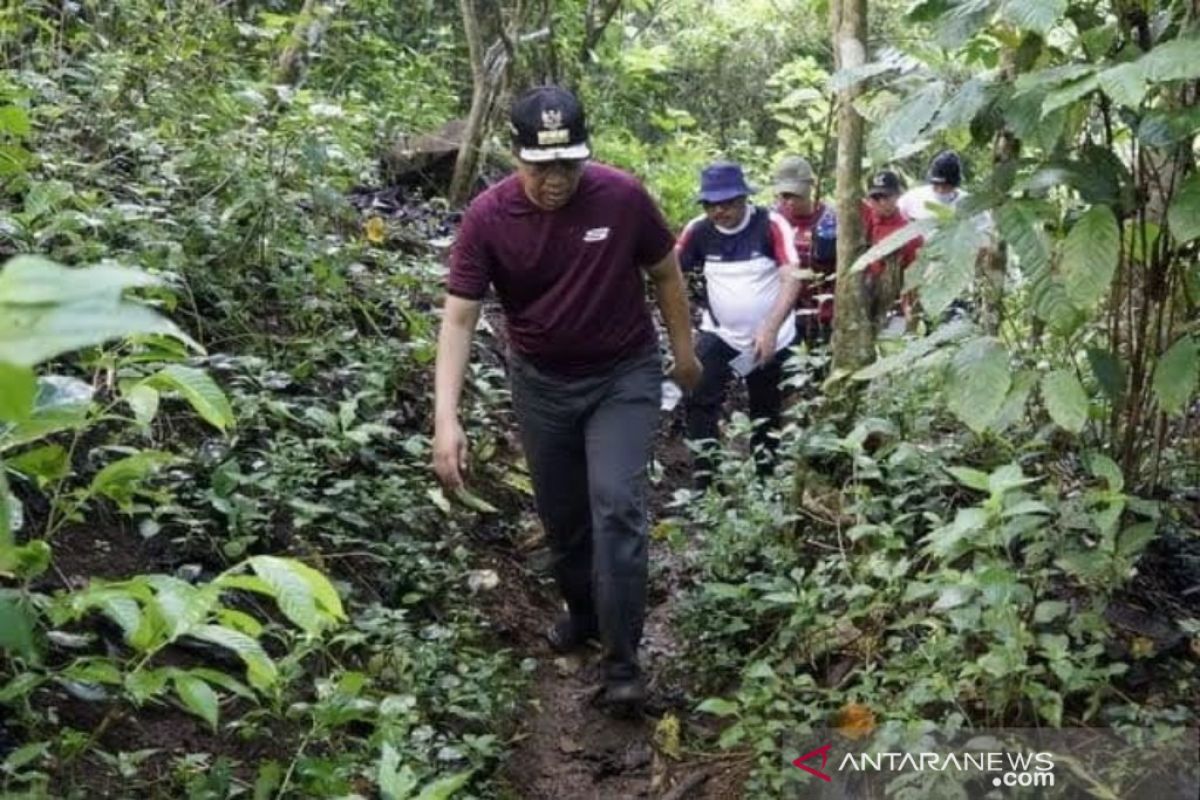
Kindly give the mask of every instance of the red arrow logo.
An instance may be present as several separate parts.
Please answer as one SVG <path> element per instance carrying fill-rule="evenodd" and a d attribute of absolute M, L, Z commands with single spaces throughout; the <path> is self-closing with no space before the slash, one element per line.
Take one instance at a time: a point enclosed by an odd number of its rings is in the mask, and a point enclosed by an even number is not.
<path fill-rule="evenodd" d="M 821 769 L 825 768 L 832 745 L 827 744 L 796 759 L 792 762 L 794 766 L 824 781 L 829 782 L 832 780 L 830 776 L 804 763 L 809 760 L 819 756 L 821 760 Z"/>

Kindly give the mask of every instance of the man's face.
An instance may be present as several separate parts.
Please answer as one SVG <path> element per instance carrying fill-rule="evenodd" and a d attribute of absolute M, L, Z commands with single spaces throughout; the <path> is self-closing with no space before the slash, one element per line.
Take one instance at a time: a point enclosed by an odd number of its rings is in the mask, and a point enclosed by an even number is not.
<path fill-rule="evenodd" d="M 518 161 L 518 175 L 527 196 L 536 205 L 545 210 L 555 210 L 567 205 L 577 189 L 586 160 L 556 160 L 544 162 Z"/>
<path fill-rule="evenodd" d="M 702 204 L 707 218 L 716 225 L 723 228 L 733 228 L 742 222 L 745 215 L 747 199 L 744 195 L 731 199 L 714 203 L 706 202 Z"/>
<path fill-rule="evenodd" d="M 940 196 L 937 198 L 947 203 L 953 197 L 958 188 L 946 182 L 935 182 L 931 184 L 934 194 Z"/>
<path fill-rule="evenodd" d="M 779 193 L 778 198 L 779 204 L 786 214 L 794 216 L 802 216 L 811 212 L 812 184 L 802 184 L 800 193 Z"/>
<path fill-rule="evenodd" d="M 889 217 L 895 214 L 898 209 L 898 195 L 887 192 L 876 192 L 869 195 L 869 199 L 871 206 L 880 217 Z"/>

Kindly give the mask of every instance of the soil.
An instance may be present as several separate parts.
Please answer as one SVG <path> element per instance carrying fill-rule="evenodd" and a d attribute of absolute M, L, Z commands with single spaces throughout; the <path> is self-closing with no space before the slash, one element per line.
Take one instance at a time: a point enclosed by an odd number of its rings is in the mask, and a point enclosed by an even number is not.
<path fill-rule="evenodd" d="M 506 797 L 530 800 L 614 800 L 621 798 L 723 799 L 740 797 L 748 764 L 734 759 L 673 760 L 655 745 L 655 728 L 664 715 L 672 714 L 680 721 L 682 741 L 693 739 L 686 690 L 673 675 L 679 651 L 672 625 L 675 603 L 687 581 L 688 552 L 673 552 L 664 544 L 652 540 L 649 603 L 641 656 L 650 692 L 645 714 L 636 720 L 614 717 L 596 702 L 602 685 L 601 654 L 597 646 L 572 656 L 557 656 L 546 643 L 542 634 L 563 608 L 552 582 L 538 564 L 545 561 L 545 549 L 537 534 L 537 520 L 526 510 L 521 529 L 534 530 L 507 547 L 494 546 L 485 566 L 500 575 L 500 587 L 489 611 L 494 628 L 521 657 L 536 660 L 532 692 L 513 738 L 512 751 L 501 774 Z M 663 504 L 675 488 L 687 482 L 687 453 L 679 439 L 664 432 L 657 455 L 665 474 L 652 493 L 652 519 L 660 517 Z"/>

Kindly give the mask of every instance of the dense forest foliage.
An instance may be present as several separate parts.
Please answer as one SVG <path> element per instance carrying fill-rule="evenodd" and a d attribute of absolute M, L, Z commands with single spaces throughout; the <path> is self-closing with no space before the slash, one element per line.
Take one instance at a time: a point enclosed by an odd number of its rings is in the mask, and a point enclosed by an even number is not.
<path fill-rule="evenodd" d="M 432 372 L 445 261 L 465 199 L 509 171 L 506 112 L 513 92 L 546 81 L 574 87 L 587 106 L 596 158 L 641 177 L 675 228 L 694 216 L 698 171 L 716 158 L 740 161 L 768 204 L 770 168 L 784 155 L 805 155 L 817 170 L 820 196 L 835 200 L 836 172 L 890 168 L 916 186 L 936 151 L 963 153 L 970 201 L 838 264 L 845 283 L 916 235 L 925 242 L 906 279 L 927 314 L 917 331 L 795 349 L 779 470 L 761 480 L 746 453 L 752 425 L 734 412 L 715 488 L 700 494 L 679 477 L 687 451 L 668 417 L 653 467 L 652 587 L 671 641 L 653 661 L 661 702 L 626 738 L 653 752 L 640 762 L 594 767 L 595 796 L 660 796 L 689 771 L 709 780 L 708 797 L 793 797 L 804 775 L 790 766 L 816 729 L 1112 728 L 1141 743 L 1196 726 L 1200 685 L 1200 57 L 1200 4 L 1190 0 L 569 0 L 17 0 L 0 7 L 0 786 L 11 797 L 544 797 L 521 764 L 584 760 L 588 732 L 529 762 L 528 748 L 558 669 L 528 633 L 550 606 L 529 485 L 508 402 L 499 321 L 485 316 L 465 400 L 474 468 L 466 492 L 443 492 L 430 471 Z M 839 70 L 831 25 L 856 9 L 867 13 L 866 59 Z M 838 164 L 840 113 L 865 123 L 862 163 Z M 603 788 L 618 773 L 642 788 Z M 943 314 L 965 296 L 971 314 Z"/>

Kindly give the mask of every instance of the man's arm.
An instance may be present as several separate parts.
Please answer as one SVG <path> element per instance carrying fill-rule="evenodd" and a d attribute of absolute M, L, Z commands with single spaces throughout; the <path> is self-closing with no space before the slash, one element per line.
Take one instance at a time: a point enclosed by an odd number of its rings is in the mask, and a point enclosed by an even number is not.
<path fill-rule="evenodd" d="M 646 270 L 654 286 L 656 302 L 665 323 L 675 364 L 671 377 L 685 390 L 694 389 L 699 383 L 701 367 L 694 351 L 689 305 L 686 296 L 685 284 L 675 250 L 671 249 L 661 261 Z"/>
<path fill-rule="evenodd" d="M 468 443 L 458 418 L 458 407 L 469 359 L 471 342 L 480 314 L 481 302 L 448 295 L 445 302 L 442 324 L 439 333 L 435 374 L 435 431 L 433 449 L 434 468 L 439 478 L 448 488 L 455 489 L 462 487 L 467 469 Z"/>
<path fill-rule="evenodd" d="M 755 336 L 756 363 L 764 362 L 774 355 L 779 330 L 789 314 L 793 313 L 801 288 L 801 283 L 797 275 L 799 268 L 798 263 L 791 263 L 780 267 L 781 286 L 779 295 Z"/>

